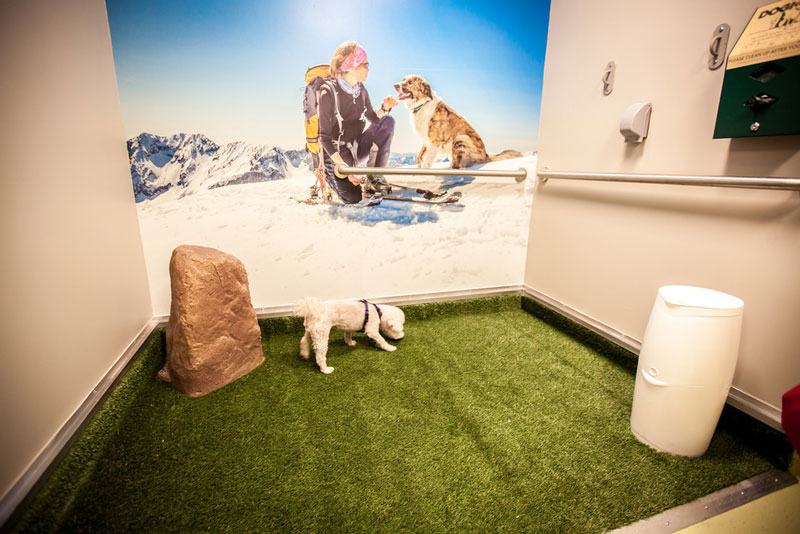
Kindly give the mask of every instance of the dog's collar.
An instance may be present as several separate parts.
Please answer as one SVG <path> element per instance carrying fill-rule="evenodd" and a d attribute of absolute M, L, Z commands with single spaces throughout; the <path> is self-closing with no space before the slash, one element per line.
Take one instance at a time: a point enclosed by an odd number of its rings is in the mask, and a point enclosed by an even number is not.
<path fill-rule="evenodd" d="M 426 104 L 431 101 L 431 99 L 427 99 L 420 104 L 413 108 L 412 109 L 412 113 L 416 113 Z"/>
<path fill-rule="evenodd" d="M 361 328 L 358 332 L 364 332 L 369 319 L 369 305 L 372 304 L 378 312 L 379 321 L 382 316 L 382 313 L 380 309 L 376 304 L 368 302 L 365 298 L 360 301 L 363 302 L 365 307 L 365 314 L 364 321 Z"/>

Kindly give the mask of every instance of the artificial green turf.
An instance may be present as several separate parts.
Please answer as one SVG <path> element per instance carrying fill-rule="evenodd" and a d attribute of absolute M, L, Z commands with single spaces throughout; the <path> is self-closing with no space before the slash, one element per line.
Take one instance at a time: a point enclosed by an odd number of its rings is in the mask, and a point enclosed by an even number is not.
<path fill-rule="evenodd" d="M 636 357 L 529 300 L 514 296 L 404 307 L 407 315 L 406 336 L 393 354 L 381 351 L 357 334 L 358 347 L 346 347 L 340 333 L 332 334 L 327 362 L 337 369 L 332 375 L 321 375 L 313 361 L 297 357 L 302 324 L 298 317 L 261 320 L 265 362 L 243 378 L 201 398 L 190 399 L 154 377 L 164 361 L 163 335 L 156 336 L 141 354 L 15 526 L 18 531 L 45 532 L 342 532 L 474 532 L 478 531 L 597 532 L 621 526 L 707 494 L 774 467 L 785 468 L 791 449 L 784 436 L 727 408 L 706 456 L 693 460 L 656 452 L 638 442 L 628 430 Z"/>

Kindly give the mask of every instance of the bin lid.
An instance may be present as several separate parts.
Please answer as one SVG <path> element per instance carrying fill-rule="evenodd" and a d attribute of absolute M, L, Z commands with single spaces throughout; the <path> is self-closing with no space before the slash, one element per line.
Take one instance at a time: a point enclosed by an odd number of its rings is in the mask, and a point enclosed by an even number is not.
<path fill-rule="evenodd" d="M 713 314 L 727 315 L 734 315 L 740 312 L 743 308 L 744 304 L 742 300 L 734 296 L 718 291 L 701 287 L 678 285 L 669 285 L 659 288 L 659 295 L 668 303 L 675 306 L 699 308 L 707 310 Z M 718 313 L 713 313 L 712 310 L 716 311 Z"/>

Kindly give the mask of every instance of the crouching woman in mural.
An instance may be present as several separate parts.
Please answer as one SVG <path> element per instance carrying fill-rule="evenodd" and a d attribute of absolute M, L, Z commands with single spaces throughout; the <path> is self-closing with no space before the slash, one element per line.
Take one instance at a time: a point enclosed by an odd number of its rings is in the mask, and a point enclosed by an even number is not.
<path fill-rule="evenodd" d="M 369 161 L 370 166 L 385 167 L 388 161 L 395 125 L 394 119 L 387 114 L 398 102 L 392 97 L 386 97 L 378 109 L 373 109 L 367 90 L 363 85 L 369 73 L 369 65 L 366 52 L 355 42 L 349 41 L 339 46 L 333 56 L 330 64 L 332 83 L 323 84 L 320 90 L 318 103 L 319 119 L 319 139 L 323 149 L 324 170 L 327 182 L 345 203 L 356 203 L 362 199 L 362 178 L 352 175 L 346 178 L 337 178 L 334 174 L 334 166 L 343 163 L 348 166 L 356 166 L 369 158 L 373 144 L 378 148 L 374 161 Z M 386 182 L 382 177 L 372 176 L 365 185 L 367 192 L 380 191 L 386 188 Z M 365 131 L 366 120 L 371 124 Z"/>

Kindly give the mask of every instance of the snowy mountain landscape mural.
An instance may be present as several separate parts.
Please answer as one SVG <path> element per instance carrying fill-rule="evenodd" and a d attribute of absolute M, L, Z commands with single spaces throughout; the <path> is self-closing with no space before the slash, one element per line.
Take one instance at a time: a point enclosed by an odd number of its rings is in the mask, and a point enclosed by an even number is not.
<path fill-rule="evenodd" d="M 171 2 L 106 0 L 134 196 L 155 315 L 168 316 L 171 306 L 169 263 L 173 249 L 182 244 L 212 247 L 240 258 L 247 270 L 253 306 L 261 312 L 287 313 L 302 296 L 317 296 L 323 299 L 392 298 L 407 302 L 432 294 L 445 298 L 522 285 L 534 183 L 542 79 L 550 5 L 548 0 L 496 2 L 472 1 L 454 3 L 414 0 L 400 8 L 393 2 L 288 2 L 253 0 Z M 489 154 L 511 149 L 527 155 L 479 166 L 484 169 L 527 170 L 528 178 L 519 184 L 513 178 L 418 176 L 387 176 L 389 181 L 412 189 L 395 188 L 395 194 L 420 197 L 415 188 L 447 192 L 457 203 L 438 205 L 385 199 L 373 207 L 303 204 L 294 199 L 308 199 L 315 180 L 310 156 L 305 150 L 306 71 L 314 65 L 329 64 L 338 46 L 350 40 L 358 42 L 368 56 L 365 86 L 375 109 L 388 97 L 399 97 L 394 85 L 410 73 L 424 77 L 441 97 L 479 133 Z M 423 142 L 413 124 L 413 111 L 402 103 L 390 110 L 394 123 L 388 166 L 413 167 Z M 432 167 L 448 167 L 450 162 L 438 159 Z M 458 21 L 459 32 L 441 21 Z"/>
<path fill-rule="evenodd" d="M 311 170 L 311 155 L 305 150 L 284 150 L 280 148 L 239 142 L 228 143 L 221 146 L 202 134 L 178 134 L 167 137 L 144 133 L 127 141 L 127 145 L 136 202 L 158 198 L 162 200 L 180 198 L 201 191 L 229 185 L 264 182 L 286 178 L 293 169 L 303 168 Z M 391 167 L 414 164 L 417 155 L 392 153 L 388 165 Z"/>
<path fill-rule="evenodd" d="M 235 142 L 220 146 L 202 134 L 179 134 L 167 137 L 143 133 L 127 142 L 136 202 L 163 196 L 161 200 L 169 198 L 179 198 L 204 190 L 230 185 L 261 182 L 286 178 L 289 164 L 295 168 L 305 162 L 307 166 L 310 158 L 305 151 L 284 151 L 278 148 Z"/>
<path fill-rule="evenodd" d="M 434 190 L 460 191 L 463 197 L 458 204 L 436 205 L 387 200 L 373 207 L 315 205 L 300 204 L 293 198 L 307 198 L 314 179 L 307 152 L 236 142 L 220 145 L 202 134 L 181 134 L 165 137 L 142 133 L 128 141 L 131 170 L 155 314 L 169 314 L 170 294 L 168 266 L 172 251 L 180 244 L 211 246 L 238 257 L 247 269 L 253 303 L 256 307 L 286 306 L 311 294 L 326 299 L 387 297 L 522 284 L 536 155 L 482 165 L 484 169 L 527 169 L 528 177 L 522 184 L 506 178 L 431 177 L 393 177 L 392 183 Z M 414 166 L 414 154 L 392 154 L 389 166 Z M 446 160 L 434 166 L 447 167 Z"/>

